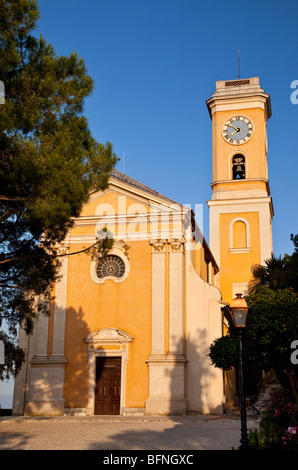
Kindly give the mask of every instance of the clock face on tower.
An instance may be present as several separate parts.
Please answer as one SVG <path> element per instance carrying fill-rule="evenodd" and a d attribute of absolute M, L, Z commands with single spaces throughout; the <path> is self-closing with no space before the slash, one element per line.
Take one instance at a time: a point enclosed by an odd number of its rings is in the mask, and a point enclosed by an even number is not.
<path fill-rule="evenodd" d="M 239 145 L 244 143 L 248 141 L 251 137 L 253 133 L 253 125 L 251 121 L 247 117 L 243 116 L 233 116 L 224 123 L 222 131 L 223 138 L 230 144 Z"/>

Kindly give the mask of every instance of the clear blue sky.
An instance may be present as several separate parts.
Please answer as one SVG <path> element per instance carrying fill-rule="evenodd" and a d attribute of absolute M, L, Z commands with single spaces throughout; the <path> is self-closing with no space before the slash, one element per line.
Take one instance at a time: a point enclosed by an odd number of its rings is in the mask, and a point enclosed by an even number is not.
<path fill-rule="evenodd" d="M 297 51 L 298 47 L 298 34 L 297 30 L 298 4 L 296 0 L 237 1 L 166 0 L 56 0 L 38 0 L 41 16 L 37 29 L 53 47 L 58 55 L 67 55 L 76 50 L 84 60 L 95 85 L 93 96 L 86 101 L 85 111 L 93 136 L 102 143 L 109 141 L 113 144 L 115 152 L 121 159 L 125 150 L 125 173 L 182 204 L 204 204 L 204 236 L 208 241 L 208 208 L 206 202 L 211 196 L 212 160 L 211 123 L 205 102 L 214 91 L 216 81 L 238 78 L 238 49 L 240 49 L 242 79 L 259 75 L 262 88 L 271 95 L 272 116 L 268 123 L 269 163 L 269 178 L 275 213 L 273 224 L 273 243 L 275 255 L 292 253 L 291 233 L 298 233 L 297 200 L 298 149 L 297 145 L 298 123 L 298 106 L 291 103 L 291 82 L 298 79 Z M 116 168 L 123 172 L 122 159 Z"/>
<path fill-rule="evenodd" d="M 211 196 L 212 158 L 211 123 L 205 102 L 215 90 L 215 81 L 233 79 L 238 77 L 238 49 L 240 49 L 241 77 L 259 76 L 262 88 L 271 95 L 272 117 L 268 123 L 269 155 L 269 178 L 275 213 L 273 224 L 274 251 L 277 255 L 292 252 L 290 233 L 298 233 L 296 200 L 298 165 L 297 160 L 298 106 L 291 103 L 291 81 L 298 79 L 297 55 L 298 45 L 297 23 L 298 2 L 294 0 L 235 2 L 188 0 L 74 0 L 39 0 L 41 15 L 38 29 L 59 55 L 69 54 L 75 50 L 84 60 L 95 85 L 92 97 L 86 101 L 85 111 L 94 137 L 101 142 L 110 141 L 121 160 L 116 168 L 182 204 L 204 204 L 203 232 L 207 241 L 209 223 L 207 201 Z"/>

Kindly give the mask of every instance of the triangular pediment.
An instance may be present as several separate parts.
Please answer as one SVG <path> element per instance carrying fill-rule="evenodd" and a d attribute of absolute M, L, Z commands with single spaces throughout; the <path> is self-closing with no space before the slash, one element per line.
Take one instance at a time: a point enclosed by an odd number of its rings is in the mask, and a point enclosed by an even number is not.
<path fill-rule="evenodd" d="M 146 213 L 156 210 L 160 212 L 180 212 L 182 208 L 181 204 L 174 201 L 121 173 L 113 169 L 109 182 L 108 188 L 102 191 L 95 191 L 91 194 L 88 202 L 84 207 L 80 216 L 101 216 L 111 211 L 115 214 Z"/>
<path fill-rule="evenodd" d="M 88 343 L 98 344 L 103 343 L 112 343 L 117 342 L 115 343 L 131 342 L 134 338 L 126 332 L 120 329 L 110 328 L 103 328 L 92 332 L 86 337 L 84 341 Z"/>
<path fill-rule="evenodd" d="M 105 190 L 91 192 L 89 200 L 85 205 L 80 215 L 74 222 L 70 236 L 73 243 L 93 243 L 96 236 L 103 236 L 103 231 L 107 232 L 115 240 L 134 240 L 132 241 L 159 239 L 179 239 L 185 236 L 185 231 L 189 231 L 191 216 L 190 209 L 181 205 L 131 178 L 114 170 L 110 178 L 108 186 Z"/>

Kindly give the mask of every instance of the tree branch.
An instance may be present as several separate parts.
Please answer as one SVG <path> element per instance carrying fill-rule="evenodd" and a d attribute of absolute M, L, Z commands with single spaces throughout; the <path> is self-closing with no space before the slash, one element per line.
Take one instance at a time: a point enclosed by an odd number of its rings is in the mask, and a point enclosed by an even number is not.
<path fill-rule="evenodd" d="M 0 195 L 0 200 L 4 201 L 17 202 L 21 202 L 26 201 L 30 198 L 27 197 L 23 197 L 11 196 Z"/>
<path fill-rule="evenodd" d="M 79 251 L 71 252 L 73 253 L 56 254 L 56 252 L 53 256 L 52 254 L 48 254 L 49 257 L 55 258 L 60 257 L 69 256 L 86 252 L 90 250 L 98 244 L 99 240 L 98 241 L 86 248 Z M 40 258 L 40 255 L 36 254 L 37 255 L 31 254 L 33 255 L 27 255 L 16 257 L 10 258 L 3 260 L 0 261 L 0 265 L 15 261 L 26 259 Z"/>
<path fill-rule="evenodd" d="M 18 289 L 26 291 L 28 290 L 24 288 L 19 286 L 13 286 L 15 285 L 11 286 L 13 285 L 0 284 L 0 288 Z"/>
<path fill-rule="evenodd" d="M 73 255 L 78 254 L 89 251 L 90 250 L 98 244 L 99 240 L 98 241 L 86 248 L 79 251 L 73 252 L 71 253 L 57 254 L 56 257 L 60 257 L 69 256 Z"/>

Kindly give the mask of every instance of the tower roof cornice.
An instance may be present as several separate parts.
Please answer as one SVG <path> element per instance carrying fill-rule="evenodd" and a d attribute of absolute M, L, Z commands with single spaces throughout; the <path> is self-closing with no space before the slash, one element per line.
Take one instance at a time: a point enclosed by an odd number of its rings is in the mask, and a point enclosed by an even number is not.
<path fill-rule="evenodd" d="M 217 109 L 217 105 L 223 105 L 227 103 L 242 103 L 244 108 L 247 107 L 247 104 L 255 100 L 262 104 L 262 107 L 264 107 L 266 119 L 267 120 L 271 117 L 272 113 L 271 108 L 270 95 L 264 92 L 259 83 L 259 76 L 246 79 L 231 80 L 225 81 L 217 81 L 215 91 L 210 98 L 206 102 L 210 117 Z"/>

